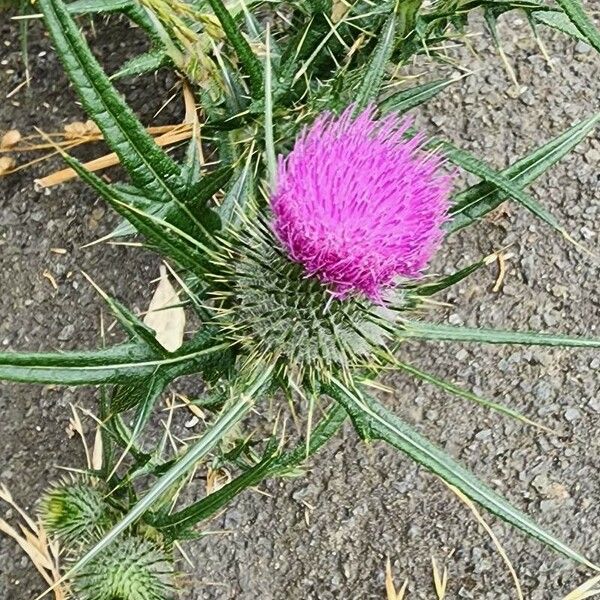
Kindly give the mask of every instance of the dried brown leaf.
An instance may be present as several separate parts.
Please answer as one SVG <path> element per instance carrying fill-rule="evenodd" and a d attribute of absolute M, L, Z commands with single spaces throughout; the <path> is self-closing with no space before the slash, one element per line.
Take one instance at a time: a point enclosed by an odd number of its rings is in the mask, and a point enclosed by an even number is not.
<path fill-rule="evenodd" d="M 2 137 L 0 141 L 0 149 L 9 149 L 15 146 L 21 139 L 21 134 L 17 129 L 13 129 L 6 132 Z"/>
<path fill-rule="evenodd" d="M 64 126 L 65 138 L 68 139 L 75 139 L 85 137 L 88 131 L 85 123 L 79 121 L 75 121 L 68 124 Z"/>
<path fill-rule="evenodd" d="M 87 120 L 84 124 L 84 125 L 86 129 L 86 134 L 89 135 L 97 135 L 101 134 L 101 131 L 95 122 L 91 120 Z"/>
<path fill-rule="evenodd" d="M 147 313 L 144 318 L 144 323 L 155 331 L 157 340 L 168 352 L 173 352 L 180 348 L 183 342 L 185 323 L 185 315 L 183 307 L 179 306 L 179 298 L 177 293 L 170 282 L 165 266 L 161 264 L 159 283 L 152 299 Z"/>
<path fill-rule="evenodd" d="M 335 24 L 342 20 L 351 7 L 351 4 L 343 0 L 334 0 L 332 6 L 331 22 Z"/>
<path fill-rule="evenodd" d="M 99 423 L 97 426 L 92 454 L 91 463 L 92 468 L 99 471 L 102 467 L 103 459 L 103 445 L 101 425 Z"/>
<path fill-rule="evenodd" d="M 9 156 L 2 156 L 0 159 L 0 176 L 4 175 L 10 172 L 16 165 L 16 161 L 13 157 Z"/>

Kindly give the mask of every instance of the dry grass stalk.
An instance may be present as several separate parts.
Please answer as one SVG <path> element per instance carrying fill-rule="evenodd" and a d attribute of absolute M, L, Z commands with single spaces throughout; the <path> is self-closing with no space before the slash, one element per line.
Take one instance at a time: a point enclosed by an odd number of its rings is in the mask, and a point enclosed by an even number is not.
<path fill-rule="evenodd" d="M 600 575 L 591 578 L 567 595 L 563 600 L 583 600 L 594 597 L 600 596 L 600 588 L 594 587 L 600 583 Z"/>
<path fill-rule="evenodd" d="M 587 599 L 600 596 L 600 587 L 595 586 L 600 585 L 600 574 L 591 578 L 565 596 L 562 600 L 587 600 Z M 386 575 L 385 580 L 386 600 L 411 600 L 406 596 L 409 580 L 405 580 L 401 588 L 397 592 L 394 581 L 389 557 L 386 562 Z M 432 572 L 437 600 L 445 600 L 448 580 L 446 569 L 444 569 L 444 573 L 441 578 L 433 557 L 432 558 Z M 418 597 L 425 597 L 419 594 Z"/>
<path fill-rule="evenodd" d="M 387 600 L 404 600 L 406 591 L 408 584 L 408 579 L 405 580 L 402 586 L 398 592 L 396 590 L 391 567 L 391 562 L 388 556 L 386 563 L 386 576 L 385 581 Z"/>
<path fill-rule="evenodd" d="M 195 141 L 201 165 L 204 165 L 205 159 L 202 148 L 201 137 L 201 124 L 198 115 L 198 110 L 195 101 L 194 95 L 189 83 L 184 79 L 183 86 L 183 93 L 185 112 L 184 123 L 192 126 L 192 136 Z"/>
<path fill-rule="evenodd" d="M 0 499 L 8 504 L 17 512 L 24 522 L 19 524 L 20 533 L 3 519 L 0 519 L 0 531 L 14 540 L 25 552 L 36 569 L 48 585 L 53 586 L 54 600 L 66 600 L 68 596 L 68 591 L 65 584 L 58 584 L 61 579 L 59 561 L 59 545 L 55 542 L 50 542 L 41 524 L 35 522 L 14 500 L 6 487 L 1 484 L 0 489 Z"/>
<path fill-rule="evenodd" d="M 102 141 L 104 138 L 102 134 L 97 128 L 85 123 L 78 122 L 77 121 L 66 125 L 62 132 L 38 133 L 19 138 L 19 143 L 9 146 L 5 145 L 0 142 L 0 154 L 8 152 L 25 152 L 45 150 L 51 150 L 57 147 L 65 148 L 75 141 L 79 144 L 89 143 Z M 146 128 L 147 132 L 153 136 L 157 136 L 170 133 L 186 126 L 183 124 L 173 124 L 169 125 L 153 126 Z M 12 133 L 10 137 L 15 138 Z M 52 141 L 43 141 L 48 139 Z"/>
<path fill-rule="evenodd" d="M 85 432 L 78 412 L 75 406 L 70 403 L 70 405 L 73 416 L 69 421 L 69 426 L 72 431 L 77 433 L 80 438 L 85 452 L 87 468 L 91 468 L 92 463 L 91 454 L 85 438 Z"/>
<path fill-rule="evenodd" d="M 174 126 L 171 131 L 155 138 L 155 142 L 162 147 L 169 146 L 190 139 L 192 135 L 192 126 L 183 124 Z M 70 168 L 65 168 L 35 181 L 38 185 L 44 188 L 52 187 L 73 179 L 77 178 L 76 172 Z M 93 172 L 105 169 L 112 166 L 119 164 L 118 156 L 114 153 L 110 153 L 82 164 L 87 170 Z"/>
<path fill-rule="evenodd" d="M 449 489 L 469 508 L 478 522 L 484 529 L 489 536 L 498 552 L 505 564 L 513 580 L 518 600 L 524 600 L 520 583 L 516 572 L 509 558 L 497 537 L 491 528 L 482 516 L 473 502 L 457 488 L 445 482 L 444 482 Z"/>
<path fill-rule="evenodd" d="M 499 252 L 497 255 L 498 269 L 498 276 L 492 291 L 495 293 L 499 292 L 503 285 L 506 274 L 507 269 L 506 264 L 506 257 L 503 253 Z"/>
<path fill-rule="evenodd" d="M 448 571 L 445 565 L 441 576 L 434 557 L 432 555 L 431 559 L 432 563 L 432 572 L 433 576 L 434 586 L 438 600 L 442 600 L 445 598 L 448 581 Z"/>
<path fill-rule="evenodd" d="M 0 154 L 9 152 L 18 153 L 36 152 L 46 150 L 50 151 L 39 157 L 17 166 L 14 157 L 8 155 L 0 156 L 0 176 L 14 173 L 46 160 L 57 154 L 62 150 L 67 151 L 84 144 L 98 142 L 104 139 L 102 134 L 93 121 L 81 122 L 75 121 L 65 126 L 64 132 L 46 134 L 42 133 L 25 137 L 15 130 L 7 132 L 0 143 Z M 173 125 L 155 126 L 147 128 L 148 133 L 155 137 L 155 142 L 162 147 L 168 146 L 190 139 L 194 125 L 187 123 Z M 61 169 L 37 181 L 41 187 L 50 187 L 78 177 L 71 169 Z M 120 163 L 115 153 L 110 153 L 83 164 L 90 171 L 98 171 Z"/>

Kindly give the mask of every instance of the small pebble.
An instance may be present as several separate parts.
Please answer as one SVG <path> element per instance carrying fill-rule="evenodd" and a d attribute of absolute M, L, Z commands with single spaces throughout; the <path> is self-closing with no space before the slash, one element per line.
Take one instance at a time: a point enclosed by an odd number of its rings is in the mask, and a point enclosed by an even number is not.
<path fill-rule="evenodd" d="M 576 44 L 575 49 L 575 53 L 585 54 L 589 53 L 592 49 L 591 46 L 582 41 L 580 41 Z"/>
<path fill-rule="evenodd" d="M 184 423 L 184 426 L 189 429 L 192 428 L 199 423 L 199 419 L 197 416 L 193 416 L 192 418 Z"/>
<path fill-rule="evenodd" d="M 598 413 L 600 413 L 600 398 L 596 397 L 594 397 L 589 401 L 588 406 L 593 410 Z"/>
<path fill-rule="evenodd" d="M 59 341 L 66 341 L 70 340 L 73 336 L 75 332 L 75 327 L 73 324 L 69 324 L 62 328 L 57 337 Z"/>
<path fill-rule="evenodd" d="M 456 353 L 456 357 L 459 361 L 463 361 L 467 359 L 468 357 L 469 356 L 467 351 L 463 348 L 462 348 Z"/>
<path fill-rule="evenodd" d="M 567 421 L 572 422 L 578 421 L 581 417 L 581 413 L 578 409 L 574 408 L 569 408 L 565 411 L 564 415 L 567 420 Z"/>

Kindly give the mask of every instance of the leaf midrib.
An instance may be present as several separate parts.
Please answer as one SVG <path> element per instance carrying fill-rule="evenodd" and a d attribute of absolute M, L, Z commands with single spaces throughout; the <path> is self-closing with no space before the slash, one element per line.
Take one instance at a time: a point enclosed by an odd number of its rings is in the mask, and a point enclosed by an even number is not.
<path fill-rule="evenodd" d="M 553 156 L 560 152 L 564 147 L 569 145 L 573 139 L 581 135 L 584 130 L 591 126 L 600 119 L 600 115 L 596 115 L 580 123 L 581 127 L 577 129 L 574 133 L 566 138 L 561 142 L 549 153 L 535 161 L 523 170 L 512 176 L 503 175 L 501 171 L 499 175 L 512 182 L 524 176 L 536 167 L 550 156 Z M 500 191 L 508 195 L 508 193 L 502 189 L 497 188 L 473 200 L 472 202 L 458 210 L 452 212 L 453 216 L 464 212 L 485 199 L 496 194 Z M 488 182 L 492 185 L 496 185 L 492 182 Z"/>

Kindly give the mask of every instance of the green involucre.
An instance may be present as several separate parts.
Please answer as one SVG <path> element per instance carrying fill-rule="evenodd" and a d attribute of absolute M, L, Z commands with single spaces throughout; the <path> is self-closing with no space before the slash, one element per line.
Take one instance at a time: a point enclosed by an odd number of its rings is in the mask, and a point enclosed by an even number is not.
<path fill-rule="evenodd" d="M 169 600 L 174 597 L 173 577 L 174 573 L 172 561 L 167 555 L 163 548 L 144 538 L 134 536 L 128 537 L 105 549 L 79 570 L 72 581 L 73 589 L 78 600 Z"/>
<path fill-rule="evenodd" d="M 257 359 L 281 359 L 287 370 L 297 381 L 307 376 L 310 382 L 336 370 L 347 371 L 358 364 L 363 364 L 386 347 L 386 342 L 395 326 L 396 314 L 402 303 L 393 301 L 386 305 L 378 305 L 359 297 L 335 298 L 331 291 L 316 278 L 306 275 L 302 266 L 290 260 L 281 248 L 266 224 L 257 224 L 258 216 L 252 224 L 246 222 L 243 234 L 237 234 L 233 244 L 224 243 L 222 257 L 215 264 L 216 269 L 212 278 L 215 317 L 226 336 L 241 347 L 244 354 Z"/>
<path fill-rule="evenodd" d="M 62 481 L 48 489 L 40 500 L 39 513 L 43 526 L 50 535 L 55 537 L 67 548 L 80 544 L 109 529 L 115 516 L 115 512 L 108 504 L 105 499 L 105 490 L 90 478 L 81 477 Z"/>

